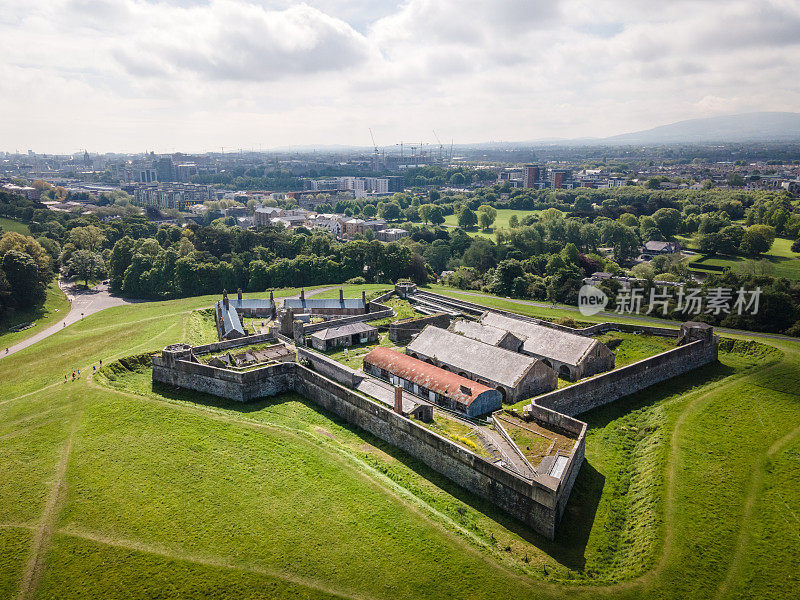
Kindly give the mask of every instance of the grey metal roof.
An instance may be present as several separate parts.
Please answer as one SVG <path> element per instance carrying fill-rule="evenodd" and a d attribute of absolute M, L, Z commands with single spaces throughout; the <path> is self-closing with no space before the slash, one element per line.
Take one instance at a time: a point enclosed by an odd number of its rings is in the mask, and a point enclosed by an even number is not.
<path fill-rule="evenodd" d="M 582 360 L 598 342 L 591 338 L 567 332 L 526 321 L 509 317 L 490 311 L 483 315 L 480 322 L 485 325 L 507 330 L 512 332 L 523 340 L 523 350 L 532 354 L 550 358 L 569 365 L 578 365 Z"/>
<path fill-rule="evenodd" d="M 429 325 L 407 346 L 407 351 L 436 359 L 453 367 L 513 388 L 537 361 L 537 359 L 484 343 L 462 335 Z"/>
<path fill-rule="evenodd" d="M 225 308 L 222 301 L 218 301 L 215 306 L 215 309 L 220 316 L 222 321 L 223 337 L 227 336 L 231 331 L 236 331 L 244 335 L 244 329 L 237 312 L 232 302 L 229 301 L 229 306 L 227 310 Z"/>
<path fill-rule="evenodd" d="M 244 299 L 240 300 L 236 299 L 229 299 L 229 305 L 238 309 L 271 309 L 272 304 L 269 299 Z"/>
<path fill-rule="evenodd" d="M 298 298 L 288 298 L 284 300 L 284 307 L 295 309 L 301 308 L 306 309 L 333 309 L 337 308 L 348 309 L 357 309 L 364 308 L 364 303 L 361 298 L 355 299 L 345 299 L 341 303 L 339 299 L 316 299 L 314 298 L 302 300 Z"/>
<path fill-rule="evenodd" d="M 454 322 L 451 329 L 454 332 L 479 341 L 495 346 L 509 333 L 505 330 L 467 320 L 459 320 Z"/>
<path fill-rule="evenodd" d="M 324 329 L 313 333 L 311 337 L 323 340 L 335 339 L 341 337 L 374 331 L 376 331 L 376 328 L 363 322 L 356 322 L 350 324 Z"/>

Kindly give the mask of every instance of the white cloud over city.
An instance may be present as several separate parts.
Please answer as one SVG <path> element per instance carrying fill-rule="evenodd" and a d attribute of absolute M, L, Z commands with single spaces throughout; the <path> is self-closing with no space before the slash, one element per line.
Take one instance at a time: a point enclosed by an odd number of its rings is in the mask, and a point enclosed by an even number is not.
<path fill-rule="evenodd" d="M 241 0 L 29 0 L 25 2 L 0 0 L 0 150 L 58 151 L 204 150 L 318 144 L 370 144 L 368 127 L 373 128 L 379 145 L 431 140 L 433 128 L 445 139 L 460 142 L 606 136 L 689 118 L 762 110 L 793 111 L 800 105 L 800 4 L 794 0 L 723 2 L 712 0 L 678 1 L 656 4 L 640 0 L 411 0 L 404 2 L 321 0 L 304 2 Z"/>

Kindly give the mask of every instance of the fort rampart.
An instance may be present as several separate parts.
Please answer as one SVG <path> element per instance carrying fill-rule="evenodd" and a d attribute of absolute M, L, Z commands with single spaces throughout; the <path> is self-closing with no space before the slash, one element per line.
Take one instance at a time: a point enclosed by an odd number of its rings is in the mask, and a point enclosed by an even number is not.
<path fill-rule="evenodd" d="M 153 381 L 182 387 L 239 401 L 244 401 L 289 391 L 295 391 L 346 421 L 401 449 L 462 487 L 489 501 L 549 539 L 553 539 L 556 526 L 562 514 L 584 454 L 586 424 L 565 415 L 559 417 L 559 426 L 577 433 L 577 441 L 570 455 L 565 474 L 559 479 L 544 474 L 528 479 L 500 465 L 489 461 L 459 446 L 406 417 L 297 363 L 279 363 L 241 372 L 200 364 L 191 360 L 192 347 L 178 345 L 165 348 L 161 355 L 153 357 Z M 543 414 L 549 415 L 548 409 L 540 409 Z"/>
<path fill-rule="evenodd" d="M 388 337 L 395 342 L 408 339 L 419 333 L 428 325 L 432 325 L 446 330 L 450 324 L 450 315 L 443 313 L 438 313 L 429 316 L 399 320 L 390 325 Z"/>
<path fill-rule="evenodd" d="M 713 335 L 709 341 L 697 340 L 609 372 L 587 379 L 575 384 L 534 398 L 532 404 L 525 408 L 542 407 L 566 415 L 574 416 L 590 410 L 715 361 L 718 357 L 718 338 Z"/>

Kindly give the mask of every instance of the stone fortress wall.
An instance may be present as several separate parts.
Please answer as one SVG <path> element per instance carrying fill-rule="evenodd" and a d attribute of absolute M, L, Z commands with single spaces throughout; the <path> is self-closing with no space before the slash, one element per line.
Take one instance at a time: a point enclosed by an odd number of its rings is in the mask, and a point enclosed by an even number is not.
<path fill-rule="evenodd" d="M 570 432 L 577 437 L 561 476 L 556 478 L 544 473 L 536 473 L 530 478 L 481 457 L 383 405 L 345 386 L 357 381 L 356 372 L 349 373 L 343 386 L 328 377 L 342 378 L 341 369 L 314 360 L 305 352 L 300 353 L 317 371 L 294 362 L 273 364 L 244 371 L 213 367 L 198 362 L 195 355 L 214 352 L 274 339 L 269 333 L 192 348 L 182 344 L 169 346 L 152 359 L 154 381 L 244 402 L 293 390 L 350 423 L 403 450 L 462 487 L 489 501 L 547 538 L 552 540 L 584 458 L 586 425 L 573 416 L 717 360 L 718 340 L 710 327 L 694 323 L 684 324 L 680 330 L 652 327 L 635 327 L 614 323 L 605 323 L 578 330 L 566 328 L 571 332 L 593 335 L 611 330 L 636 331 L 680 337 L 677 348 L 536 398 L 524 410 L 525 416 Z M 476 314 L 486 312 L 485 307 L 424 292 L 444 306 Z M 516 318 L 539 321 L 504 311 L 497 311 Z M 401 290 L 398 295 L 407 295 L 412 290 Z"/>
<path fill-rule="evenodd" d="M 577 415 L 606 404 L 697 368 L 716 361 L 718 357 L 718 338 L 714 335 L 711 341 L 697 340 L 637 362 L 582 381 L 572 385 L 534 398 L 533 404 L 527 406 L 526 410 L 532 406 L 544 407 L 565 415 Z"/>
<path fill-rule="evenodd" d="M 559 479 L 543 474 L 528 478 L 479 456 L 383 405 L 297 363 L 279 363 L 241 372 L 205 365 L 191 360 L 196 350 L 186 345 L 173 345 L 166 348 L 152 359 L 154 381 L 244 402 L 260 397 L 295 391 L 348 422 L 403 450 L 460 486 L 487 500 L 549 539 L 554 539 L 557 524 L 562 514 L 584 455 L 586 424 L 565 415 L 553 416 L 545 408 L 539 411 L 558 422 L 559 426 L 576 434 L 577 438 L 564 473 Z M 244 345 L 241 338 L 234 341 L 236 345 Z M 235 346 L 226 345 L 222 350 Z"/>

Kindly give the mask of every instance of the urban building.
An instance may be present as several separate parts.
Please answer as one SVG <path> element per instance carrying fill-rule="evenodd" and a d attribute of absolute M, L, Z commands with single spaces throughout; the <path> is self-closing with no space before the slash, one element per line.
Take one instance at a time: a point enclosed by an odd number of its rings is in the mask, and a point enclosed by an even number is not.
<path fill-rule="evenodd" d="M 566 169 L 552 169 L 549 174 L 549 184 L 552 189 L 560 189 L 569 187 L 573 187 L 569 184 L 571 177 L 571 171 Z"/>
<path fill-rule="evenodd" d="M 158 208 L 187 210 L 190 205 L 201 203 L 215 199 L 214 190 L 211 186 L 196 184 L 166 183 L 151 183 L 147 184 L 137 184 L 133 186 L 132 194 L 135 204 L 141 206 L 153 206 Z"/>
<path fill-rule="evenodd" d="M 398 228 L 389 228 L 385 229 L 382 229 L 376 232 L 376 237 L 379 241 L 388 242 L 392 242 L 401 239 L 410 235 L 410 233 L 406 230 Z"/>
<path fill-rule="evenodd" d="M 271 224 L 271 219 L 283 216 L 284 214 L 284 210 L 277 207 L 257 206 L 254 211 L 254 224 L 257 226 L 267 226 Z"/>
<path fill-rule="evenodd" d="M 671 254 L 680 252 L 681 248 L 679 242 L 670 242 L 653 240 L 645 243 L 642 248 L 642 254 L 647 255 L 651 255 Z"/>
<path fill-rule="evenodd" d="M 523 186 L 526 188 L 538 188 L 544 185 L 543 169 L 540 165 L 528 164 L 523 166 L 522 176 Z"/>

